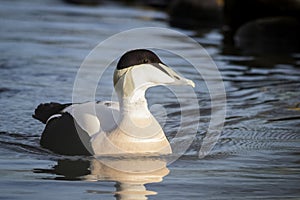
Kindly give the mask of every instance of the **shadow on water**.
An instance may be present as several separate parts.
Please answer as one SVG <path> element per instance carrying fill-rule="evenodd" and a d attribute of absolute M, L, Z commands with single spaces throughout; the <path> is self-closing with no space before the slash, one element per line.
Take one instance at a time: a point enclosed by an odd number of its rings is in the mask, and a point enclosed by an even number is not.
<path fill-rule="evenodd" d="M 31 135 L 16 133 L 1 132 L 3 131 L 0 132 L 0 143 L 2 148 L 8 149 L 17 153 L 23 153 L 34 154 L 38 155 L 49 154 L 49 151 L 40 147 L 39 143 L 40 137 L 39 135 Z"/>

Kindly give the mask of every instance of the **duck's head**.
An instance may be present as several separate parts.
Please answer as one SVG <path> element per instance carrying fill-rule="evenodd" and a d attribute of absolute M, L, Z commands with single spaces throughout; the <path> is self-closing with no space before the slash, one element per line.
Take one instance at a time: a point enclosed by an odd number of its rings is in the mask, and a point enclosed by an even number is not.
<path fill-rule="evenodd" d="M 181 76 L 174 71 L 160 60 L 160 59 L 156 54 L 149 50 L 143 49 L 137 49 L 126 52 L 120 59 L 117 65 L 114 75 L 114 84 L 116 92 L 123 97 L 130 97 L 137 93 L 144 93 L 150 87 L 161 85 L 189 85 L 193 87 L 195 86 L 194 82 Z"/>

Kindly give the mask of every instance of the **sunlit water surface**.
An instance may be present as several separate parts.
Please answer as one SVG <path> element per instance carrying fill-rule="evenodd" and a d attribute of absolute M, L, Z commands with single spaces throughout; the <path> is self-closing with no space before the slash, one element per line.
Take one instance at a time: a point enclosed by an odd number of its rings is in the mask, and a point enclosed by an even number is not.
<path fill-rule="evenodd" d="M 1 107 L 0 120 L 0 199 L 142 199 L 147 197 L 151 199 L 300 199 L 299 185 L 300 179 L 300 69 L 300 54 L 284 56 L 243 56 L 236 50 L 229 50 L 223 45 L 220 30 L 209 30 L 204 32 L 182 31 L 201 43 L 216 62 L 223 78 L 227 94 L 227 113 L 225 127 L 216 145 L 207 157 L 199 160 L 198 152 L 205 136 L 210 118 L 210 97 L 203 80 L 189 65 L 177 56 L 163 52 L 158 52 L 164 61 L 175 69 L 196 82 L 195 92 L 199 99 L 198 105 L 187 105 L 181 109 L 188 109 L 191 113 L 200 106 L 201 117 L 197 120 L 191 116 L 187 128 L 192 128 L 200 122 L 196 136 L 191 146 L 179 160 L 165 167 L 164 158 L 143 158 L 138 162 L 132 158 L 107 159 L 118 166 L 130 166 L 134 162 L 141 173 L 119 172 L 103 165 L 93 158 L 77 157 L 66 157 L 53 154 L 39 147 L 39 138 L 44 126 L 30 117 L 36 106 L 42 102 L 71 102 L 73 85 L 77 71 L 84 58 L 100 42 L 112 35 L 131 28 L 148 26 L 169 27 L 166 13 L 139 7 L 132 7 L 120 4 L 104 3 L 97 7 L 83 7 L 66 4 L 60 1 L 13 1 L 7 0 L 0 3 L 0 22 L 1 26 L 0 37 L 0 103 Z M 155 112 L 163 111 L 167 119 L 163 125 L 167 136 L 172 140 L 180 122 L 180 108 L 173 93 L 165 87 L 159 87 L 148 90 L 147 96 L 150 105 L 161 105 Z M 97 92 L 98 100 L 109 100 L 113 89 L 111 77 L 113 70 L 111 66 L 98 85 L 103 88 Z M 157 172 L 148 172 L 146 168 L 153 165 L 162 165 Z"/>

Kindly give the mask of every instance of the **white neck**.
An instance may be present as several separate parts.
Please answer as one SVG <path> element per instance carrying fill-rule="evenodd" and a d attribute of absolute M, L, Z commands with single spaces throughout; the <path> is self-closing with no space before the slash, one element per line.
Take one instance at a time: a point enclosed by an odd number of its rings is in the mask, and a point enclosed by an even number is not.
<path fill-rule="evenodd" d="M 133 92 L 133 95 L 132 95 L 128 97 L 119 97 L 119 101 L 121 116 L 122 117 L 131 116 L 129 117 L 144 119 L 148 119 L 152 117 L 152 115 L 148 109 L 148 105 L 147 101 L 145 97 L 145 93 L 146 89 L 144 88 L 140 88 Z"/>

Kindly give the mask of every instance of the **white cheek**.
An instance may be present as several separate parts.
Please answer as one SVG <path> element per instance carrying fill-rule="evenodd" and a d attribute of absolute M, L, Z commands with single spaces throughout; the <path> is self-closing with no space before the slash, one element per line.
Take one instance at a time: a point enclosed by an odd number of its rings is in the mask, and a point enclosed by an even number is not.
<path fill-rule="evenodd" d="M 132 77 L 135 87 L 141 86 L 142 85 L 149 84 L 149 86 L 159 84 L 169 83 L 174 82 L 174 80 L 164 72 L 153 66 L 149 64 L 145 64 L 145 65 L 138 66 L 132 69 L 131 73 Z"/>

